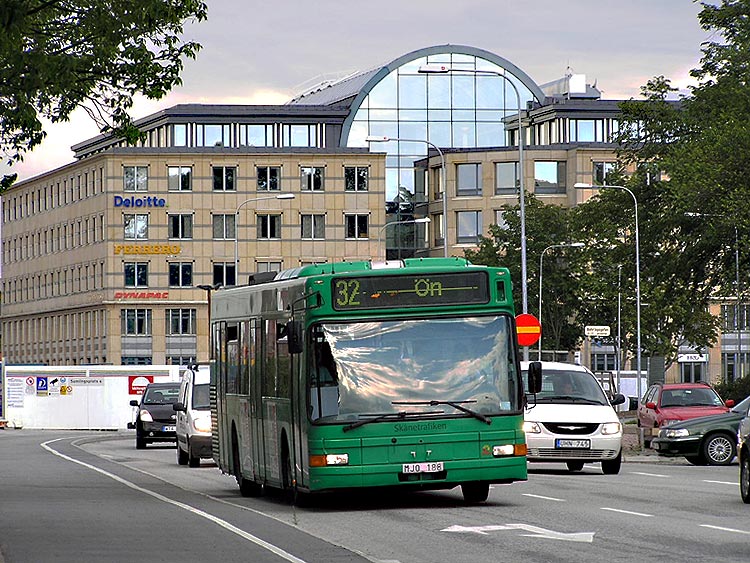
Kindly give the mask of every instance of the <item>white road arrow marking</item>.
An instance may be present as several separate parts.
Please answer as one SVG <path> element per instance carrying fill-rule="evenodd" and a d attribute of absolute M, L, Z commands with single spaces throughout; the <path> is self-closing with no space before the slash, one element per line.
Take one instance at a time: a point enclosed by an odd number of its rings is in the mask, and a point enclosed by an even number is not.
<path fill-rule="evenodd" d="M 440 531 L 459 533 L 474 533 L 484 535 L 492 531 L 515 530 L 524 530 L 531 533 L 522 535 L 530 537 L 568 541 L 592 543 L 595 533 L 591 532 L 566 533 L 549 530 L 539 527 L 526 524 L 514 523 L 516 524 L 475 526 L 468 526 L 454 525 Z"/>

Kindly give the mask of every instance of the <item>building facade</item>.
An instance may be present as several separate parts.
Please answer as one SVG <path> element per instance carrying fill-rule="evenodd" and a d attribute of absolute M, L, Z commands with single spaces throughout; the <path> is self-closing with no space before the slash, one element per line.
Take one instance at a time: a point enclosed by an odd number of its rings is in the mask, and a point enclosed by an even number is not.
<path fill-rule="evenodd" d="M 522 70 L 496 54 L 469 46 L 441 45 L 408 53 L 388 63 L 312 89 L 279 106 L 178 105 L 136 121 L 145 139 L 135 147 L 104 134 L 73 145 L 75 162 L 16 184 L 3 195 L 2 354 L 10 363 L 83 364 L 156 364 L 207 361 L 208 288 L 246 283 L 255 272 L 277 271 L 316 262 L 401 256 L 402 251 L 420 256 L 464 255 L 499 217 L 500 206 L 518 201 L 519 166 L 523 168 L 524 188 L 545 202 L 571 207 L 593 193 L 573 189 L 575 182 L 602 183 L 617 160 L 609 137 L 619 129 L 617 100 L 602 100 L 599 91 L 578 74 L 538 85 Z M 714 362 L 729 366 L 721 343 L 690 371 L 692 378 L 715 379 Z M 583 362 L 609 370 L 615 354 L 612 348 L 587 352 Z M 740 348 L 745 336 L 722 338 L 723 346 Z M 401 249 L 400 229 L 409 229 L 409 242 Z M 669 378 L 687 378 L 681 367 Z M 413 224 L 414 217 L 430 218 L 429 223 Z M 519 139 L 523 140 L 523 162 L 519 162 Z"/>

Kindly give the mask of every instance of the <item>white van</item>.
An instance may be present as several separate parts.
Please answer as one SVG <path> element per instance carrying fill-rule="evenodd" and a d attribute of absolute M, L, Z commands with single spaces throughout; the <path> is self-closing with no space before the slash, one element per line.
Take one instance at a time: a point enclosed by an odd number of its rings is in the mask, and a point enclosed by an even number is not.
<path fill-rule="evenodd" d="M 603 474 L 617 474 L 620 470 L 622 458 L 622 425 L 613 407 L 624 402 L 626 397 L 617 393 L 610 402 L 595 375 L 584 366 L 554 362 L 542 362 L 542 380 L 541 391 L 535 395 L 527 393 L 527 403 L 524 414 L 524 427 L 528 451 L 526 460 L 534 462 L 551 462 L 566 463 L 569 471 L 580 471 L 585 463 L 600 462 Z M 525 384 L 529 362 L 521 362 Z"/>
<path fill-rule="evenodd" d="M 211 420 L 209 396 L 209 388 L 210 376 L 209 367 L 193 365 L 184 370 L 181 379 L 178 401 L 172 406 L 177 415 L 176 422 L 177 456 L 178 464 L 197 468 L 200 464 L 200 458 L 212 458 L 211 433 Z"/>

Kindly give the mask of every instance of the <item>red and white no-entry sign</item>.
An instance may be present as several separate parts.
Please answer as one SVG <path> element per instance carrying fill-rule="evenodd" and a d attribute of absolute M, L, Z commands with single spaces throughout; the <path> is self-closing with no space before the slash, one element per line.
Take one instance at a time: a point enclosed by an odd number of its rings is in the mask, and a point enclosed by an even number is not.
<path fill-rule="evenodd" d="M 533 315 L 524 313 L 517 316 L 516 318 L 517 338 L 519 346 L 530 346 L 538 342 L 541 336 L 541 326 L 539 320 Z"/>

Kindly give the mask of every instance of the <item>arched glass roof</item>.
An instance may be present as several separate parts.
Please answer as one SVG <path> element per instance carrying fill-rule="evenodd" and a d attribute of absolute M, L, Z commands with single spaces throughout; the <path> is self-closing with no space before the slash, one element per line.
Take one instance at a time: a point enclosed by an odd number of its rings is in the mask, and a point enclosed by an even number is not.
<path fill-rule="evenodd" d="M 503 118 L 518 113 L 519 101 L 511 81 L 518 91 L 521 108 L 525 108 L 528 101 L 543 101 L 544 96 L 538 85 L 512 63 L 489 52 L 466 46 L 444 45 L 415 51 L 397 59 L 375 72 L 371 72 L 367 83 L 361 88 L 352 102 L 350 114 L 344 124 L 340 145 L 350 147 L 367 147 L 366 136 L 379 136 L 402 140 L 370 144 L 373 152 L 386 152 L 386 199 L 392 201 L 401 185 L 414 194 L 414 161 L 424 157 L 430 148 L 425 140 L 443 149 L 505 146 L 507 141 Z M 429 65 L 449 65 L 454 72 L 444 74 L 419 74 L 419 67 Z"/>

